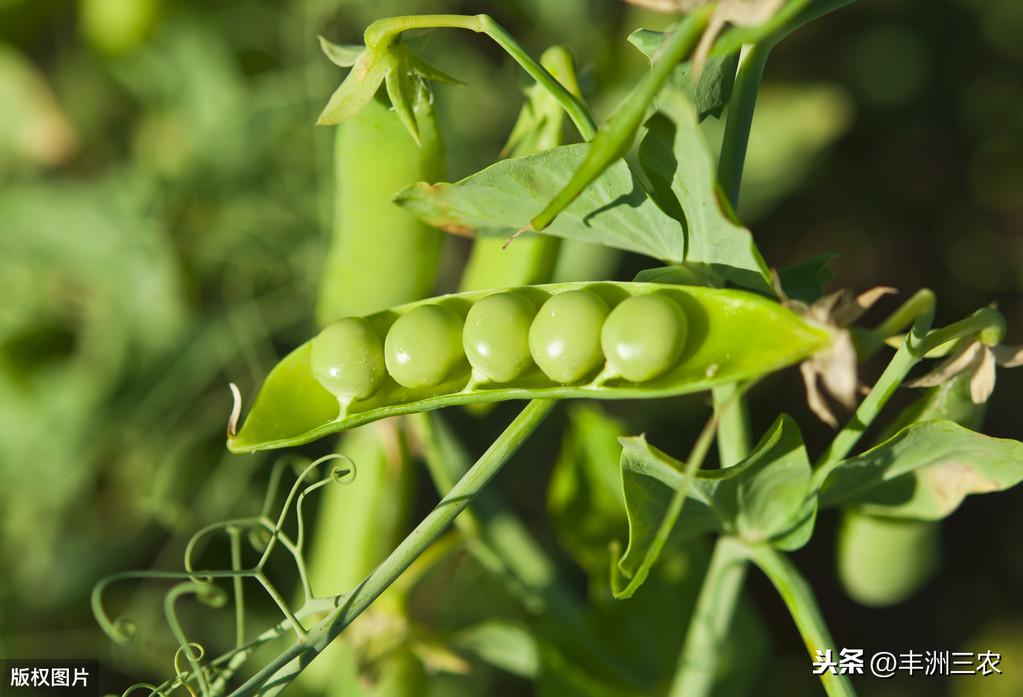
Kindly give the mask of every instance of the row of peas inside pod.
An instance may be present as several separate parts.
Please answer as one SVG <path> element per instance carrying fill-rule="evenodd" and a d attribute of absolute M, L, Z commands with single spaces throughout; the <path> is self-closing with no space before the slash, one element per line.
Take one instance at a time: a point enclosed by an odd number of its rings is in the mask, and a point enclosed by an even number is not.
<path fill-rule="evenodd" d="M 362 317 L 339 320 L 282 360 L 265 381 L 242 428 L 228 439 L 230 449 L 240 452 L 298 444 L 380 418 L 458 404 L 515 399 L 583 397 L 605 399 L 658 397 L 700 391 L 717 384 L 751 378 L 794 363 L 830 345 L 828 330 L 810 324 L 769 298 L 743 291 L 643 282 L 577 282 L 450 294 Z"/>
<path fill-rule="evenodd" d="M 387 377 L 409 389 L 431 388 L 456 375 L 465 375 L 467 361 L 472 371 L 466 388 L 488 383 L 510 383 L 537 366 L 553 383 L 572 384 L 595 376 L 595 384 L 618 377 L 634 382 L 644 382 L 664 373 L 678 361 L 687 339 L 688 321 L 678 302 L 664 293 L 651 293 L 627 297 L 612 309 L 599 295 L 582 288 L 549 296 L 539 310 L 528 296 L 514 290 L 490 295 L 470 305 L 463 318 L 457 310 L 441 304 L 419 304 L 395 320 L 382 340 L 372 322 L 363 318 L 346 318 L 327 327 L 312 343 L 311 358 L 314 377 L 346 406 L 350 401 L 372 397 Z"/>

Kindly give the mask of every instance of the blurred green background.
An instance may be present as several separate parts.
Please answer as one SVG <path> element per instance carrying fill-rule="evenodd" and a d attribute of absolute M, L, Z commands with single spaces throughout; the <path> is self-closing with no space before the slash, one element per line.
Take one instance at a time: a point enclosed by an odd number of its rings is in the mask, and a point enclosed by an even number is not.
<path fill-rule="evenodd" d="M 273 456 L 229 456 L 223 446 L 231 380 L 250 395 L 278 357 L 312 333 L 315 290 L 330 231 L 332 130 L 312 123 L 343 74 L 319 53 L 316 34 L 352 44 L 368 22 L 381 16 L 422 12 L 489 12 L 537 55 L 555 41 L 573 50 L 596 113 L 606 116 L 647 64 L 625 38 L 636 27 L 663 28 L 668 20 L 612 0 L 458 2 L 451 0 L 216 0 L 0 0 L 0 655 L 10 657 L 99 657 L 122 683 L 172 674 L 173 647 L 158 617 L 163 588 L 130 587 L 115 597 L 145 626 L 139 645 L 118 649 L 100 632 L 88 608 L 89 591 L 101 575 L 131 568 L 179 568 L 183 543 L 201 525 L 258 510 Z M 1009 320 L 1009 343 L 1023 343 L 1023 8 L 1017 0 L 862 0 L 788 38 L 773 54 L 756 116 L 740 212 L 774 267 L 835 251 L 836 287 L 896 286 L 903 295 L 927 285 L 938 293 L 940 322 L 996 301 Z M 940 575 L 911 600 L 889 609 L 864 609 L 843 594 L 834 572 L 834 518 L 824 516 L 812 544 L 798 553 L 840 644 L 873 650 L 944 649 L 1002 651 L 1004 678 L 861 680 L 864 695 L 1023 695 L 1023 490 L 969 501 L 943 527 Z M 453 179 L 494 161 L 518 111 L 525 79 L 494 47 L 473 36 L 444 31 L 421 39 L 422 51 L 469 86 L 437 89 Z M 793 695 L 819 693 L 791 620 L 764 580 L 751 572 L 750 592 L 759 610 L 759 639 L 750 639 L 749 663 L 762 671 L 738 693 Z M 495 483 L 583 595 L 586 577 L 558 542 L 543 501 L 566 419 L 564 408 Z M 615 403 L 606 410 L 668 451 L 685 452 L 705 413 L 703 397 L 663 404 Z M 829 434 L 808 412 L 792 371 L 770 380 L 753 394 L 755 432 L 762 432 L 781 407 L 798 417 L 813 448 Z M 1023 438 L 1019 406 L 1023 372 L 1002 371 L 985 430 L 994 435 Z M 480 428 L 463 412 L 451 419 L 471 447 L 479 450 L 516 408 L 505 404 Z M 493 671 L 467 694 L 530 694 L 530 683 Z M 469 242 L 450 239 L 439 290 L 455 287 Z M 232 631 L 229 618 L 196 612 L 197 631 L 215 642 Z M 650 260 L 615 257 L 606 273 L 626 280 Z M 409 505 L 415 521 L 436 498 L 424 477 Z M 420 620 L 425 627 L 460 621 L 432 615 L 470 611 L 436 602 Z M 326 442 L 304 449 L 309 456 L 330 452 Z M 457 571 L 474 590 L 471 566 Z M 721 125 L 710 119 L 705 128 L 712 140 Z"/>

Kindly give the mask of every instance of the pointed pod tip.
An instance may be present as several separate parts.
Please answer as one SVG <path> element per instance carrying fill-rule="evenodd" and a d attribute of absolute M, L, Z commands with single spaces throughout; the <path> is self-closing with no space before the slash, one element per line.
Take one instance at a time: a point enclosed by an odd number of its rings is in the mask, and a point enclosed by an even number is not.
<path fill-rule="evenodd" d="M 317 118 L 315 125 L 318 126 L 322 126 L 337 125 L 338 121 L 329 114 L 327 110 L 324 110 Z"/>
<path fill-rule="evenodd" d="M 227 426 L 227 435 L 229 439 L 233 439 L 237 434 L 237 428 L 241 413 L 242 405 L 242 399 L 240 391 L 237 385 L 233 382 L 228 384 L 232 395 L 233 403 Z"/>

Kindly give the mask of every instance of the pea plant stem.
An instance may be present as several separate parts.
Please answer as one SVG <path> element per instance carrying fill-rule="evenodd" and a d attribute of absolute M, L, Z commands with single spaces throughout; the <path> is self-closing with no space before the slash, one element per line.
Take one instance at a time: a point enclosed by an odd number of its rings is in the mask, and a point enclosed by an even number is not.
<path fill-rule="evenodd" d="M 930 351 L 946 343 L 968 336 L 983 337 L 986 332 L 994 332 L 996 340 L 1004 327 L 1004 320 L 996 311 L 986 308 L 965 319 L 931 332 L 927 332 L 933 317 L 933 302 L 931 308 L 920 315 L 906 340 L 849 421 L 836 436 L 815 466 L 814 485 L 820 486 L 831 470 L 847 456 L 913 367 Z"/>
<path fill-rule="evenodd" d="M 575 171 L 569 181 L 531 221 L 530 225 L 536 231 L 542 231 L 595 180 L 611 165 L 627 153 L 650 105 L 668 79 L 675 66 L 689 55 L 696 46 L 710 18 L 713 6 L 705 6 L 694 10 L 686 16 L 665 40 L 653 57 L 651 69 L 635 85 L 627 98 L 592 138 L 585 138 L 592 141 L 585 160 Z"/>
<path fill-rule="evenodd" d="M 687 632 L 683 650 L 680 655 L 675 677 L 668 693 L 669 697 L 686 697 L 709 694 L 715 680 L 717 661 L 712 659 L 719 654 L 728 634 L 736 603 L 745 579 L 747 567 L 745 550 L 733 537 L 721 536 L 715 545 L 702 587 Z"/>
<path fill-rule="evenodd" d="M 530 402 L 438 504 L 383 562 L 352 591 L 338 598 L 336 609 L 308 632 L 306 638 L 293 644 L 232 693 L 232 697 L 242 697 L 276 695 L 288 687 L 315 656 L 319 654 L 425 551 L 452 523 L 456 518 L 491 480 L 557 404 L 552 400 L 535 400 Z"/>
<path fill-rule="evenodd" d="M 669 692 L 670 697 L 701 697 L 711 692 L 720 655 L 739 600 L 746 573 L 746 560 L 726 537 L 720 537 L 716 543 L 683 644 Z M 730 103 L 718 164 L 718 181 L 733 208 L 737 207 L 741 186 L 741 179 L 759 87 L 772 43 L 746 49 L 741 56 Z M 718 446 L 720 465 L 724 467 L 735 465 L 748 455 L 751 447 L 751 433 L 745 396 L 733 383 L 713 390 L 715 408 L 718 413 Z"/>
<path fill-rule="evenodd" d="M 818 605 L 812 589 L 786 555 L 765 544 L 758 544 L 744 547 L 750 559 L 763 571 L 784 601 L 802 637 L 810 656 L 815 658 L 817 650 L 834 649 L 835 644 Z M 820 676 L 823 687 L 829 697 L 855 697 L 855 692 L 847 676 L 824 671 Z"/>
<path fill-rule="evenodd" d="M 741 53 L 732 95 L 728 107 L 728 112 L 718 165 L 718 182 L 734 209 L 738 204 L 743 169 L 759 87 L 772 45 L 765 43 L 751 46 Z"/>
<path fill-rule="evenodd" d="M 588 629 L 584 614 L 585 609 L 575 593 L 566 584 L 555 564 L 515 514 L 494 491 L 486 491 L 479 495 L 470 509 L 457 518 L 455 523 L 467 542 L 470 551 L 484 568 L 505 581 L 510 593 L 515 596 L 524 608 L 533 614 L 549 636 L 556 637 L 574 655 L 586 655 L 626 684 L 642 684 L 639 676 L 633 674 Z M 467 469 L 466 455 L 457 442 L 446 441 L 443 437 L 446 426 L 435 413 L 422 412 L 409 418 L 413 431 L 422 445 L 427 468 L 439 494 L 444 495 Z"/>

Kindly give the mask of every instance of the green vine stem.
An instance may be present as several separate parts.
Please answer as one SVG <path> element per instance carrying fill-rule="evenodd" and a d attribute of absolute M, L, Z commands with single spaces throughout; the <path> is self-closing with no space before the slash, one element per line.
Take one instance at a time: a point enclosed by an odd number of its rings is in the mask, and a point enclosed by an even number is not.
<path fill-rule="evenodd" d="M 686 635 L 669 693 L 673 697 L 703 697 L 711 692 L 721 651 L 739 599 L 745 578 L 746 566 L 744 558 L 726 538 L 718 538 Z M 729 105 L 718 165 L 718 183 L 733 209 L 737 209 L 746 154 L 759 88 L 771 49 L 784 38 L 804 24 L 852 2 L 852 0 L 814 0 L 801 10 L 795 18 L 776 32 L 742 52 Z M 742 395 L 732 400 L 735 385 L 714 389 L 714 404 L 719 413 L 718 449 L 722 468 L 736 464 L 749 454 L 751 438 L 746 400 Z"/>
<path fill-rule="evenodd" d="M 525 51 L 518 41 L 491 17 L 485 14 L 473 15 L 438 14 L 434 15 L 401 16 L 382 19 L 369 25 L 364 34 L 364 40 L 368 49 L 384 48 L 397 41 L 401 33 L 411 30 L 439 28 L 451 28 L 468 30 L 485 35 L 496 43 L 557 100 L 585 140 L 591 140 L 596 132 L 596 126 L 585 105 Z"/>
<path fill-rule="evenodd" d="M 835 649 L 835 643 L 826 625 L 812 589 L 786 555 L 765 544 L 745 546 L 745 550 L 751 560 L 765 573 L 784 601 L 800 632 L 810 656 L 815 659 L 817 650 Z M 819 676 L 828 697 L 855 697 L 855 692 L 847 676 L 826 671 Z"/>
<path fill-rule="evenodd" d="M 722 537 L 716 543 L 685 637 L 669 692 L 670 697 L 700 697 L 711 693 L 719 658 L 730 627 L 745 579 L 746 565 L 744 556 Z M 737 209 L 741 186 L 741 180 L 757 96 L 772 43 L 750 47 L 741 57 L 730 102 L 718 165 L 718 182 L 732 207 Z M 718 447 L 720 466 L 725 467 L 735 465 L 747 456 L 752 445 L 746 398 L 735 385 L 726 385 L 713 390 L 715 410 L 718 416 Z"/>
<path fill-rule="evenodd" d="M 378 567 L 352 591 L 338 598 L 336 609 L 309 631 L 305 640 L 297 641 L 232 693 L 232 697 L 242 697 L 275 695 L 286 689 L 316 655 L 320 653 L 433 543 L 491 480 L 557 404 L 552 400 L 532 400 L 439 503 Z"/>
<path fill-rule="evenodd" d="M 482 566 L 506 582 L 509 589 L 526 610 L 534 614 L 547 631 L 573 649 L 574 655 L 582 652 L 625 684 L 642 684 L 641 678 L 633 673 L 588 630 L 582 605 L 577 597 L 565 583 L 556 565 L 515 514 L 498 495 L 489 490 L 477 497 L 471 508 L 456 519 L 455 524 L 464 537 L 470 550 Z M 413 431 L 422 445 L 427 468 L 439 494 L 444 495 L 465 472 L 468 462 L 458 443 L 445 437 L 445 425 L 436 413 L 422 412 L 409 417 Z"/>
<path fill-rule="evenodd" d="M 557 216 L 577 198 L 580 193 L 610 165 L 626 154 L 642 122 L 648 107 L 654 100 L 677 64 L 692 52 L 706 27 L 714 6 L 705 6 L 691 12 L 670 35 L 655 54 L 651 68 L 637 83 L 630 94 L 594 136 L 584 138 L 592 141 L 586 157 L 569 181 L 531 222 L 532 229 L 540 231 L 547 227 Z"/>
<path fill-rule="evenodd" d="M 897 334 L 913 324 L 917 318 L 932 311 L 936 302 L 934 294 L 930 289 L 921 289 L 886 318 L 874 331 L 882 337 L 887 338 Z"/>
<path fill-rule="evenodd" d="M 728 105 L 728 111 L 718 164 L 718 180 L 723 192 L 733 208 L 737 208 L 745 159 L 758 92 L 768 57 L 773 44 L 767 42 L 749 47 L 741 53 L 732 95 Z"/>
<path fill-rule="evenodd" d="M 729 536 L 722 536 L 716 542 L 701 590 L 687 631 L 683 650 L 680 654 L 675 677 L 668 693 L 669 697 L 686 697 L 709 694 L 716 677 L 717 661 L 707 659 L 718 656 L 727 638 L 737 601 L 746 577 L 747 565 L 747 555 L 740 542 Z"/>
<path fill-rule="evenodd" d="M 849 421 L 836 436 L 815 466 L 814 485 L 819 486 L 834 467 L 846 457 L 895 391 L 903 382 L 911 369 L 930 351 L 949 342 L 968 336 L 976 336 L 988 343 L 996 343 L 1001 340 L 1005 325 L 1004 318 L 995 310 L 988 308 L 980 309 L 970 317 L 931 332 L 927 331 L 933 318 L 933 303 L 930 310 L 920 315 L 917 319 L 912 330 L 887 367 Z"/>

